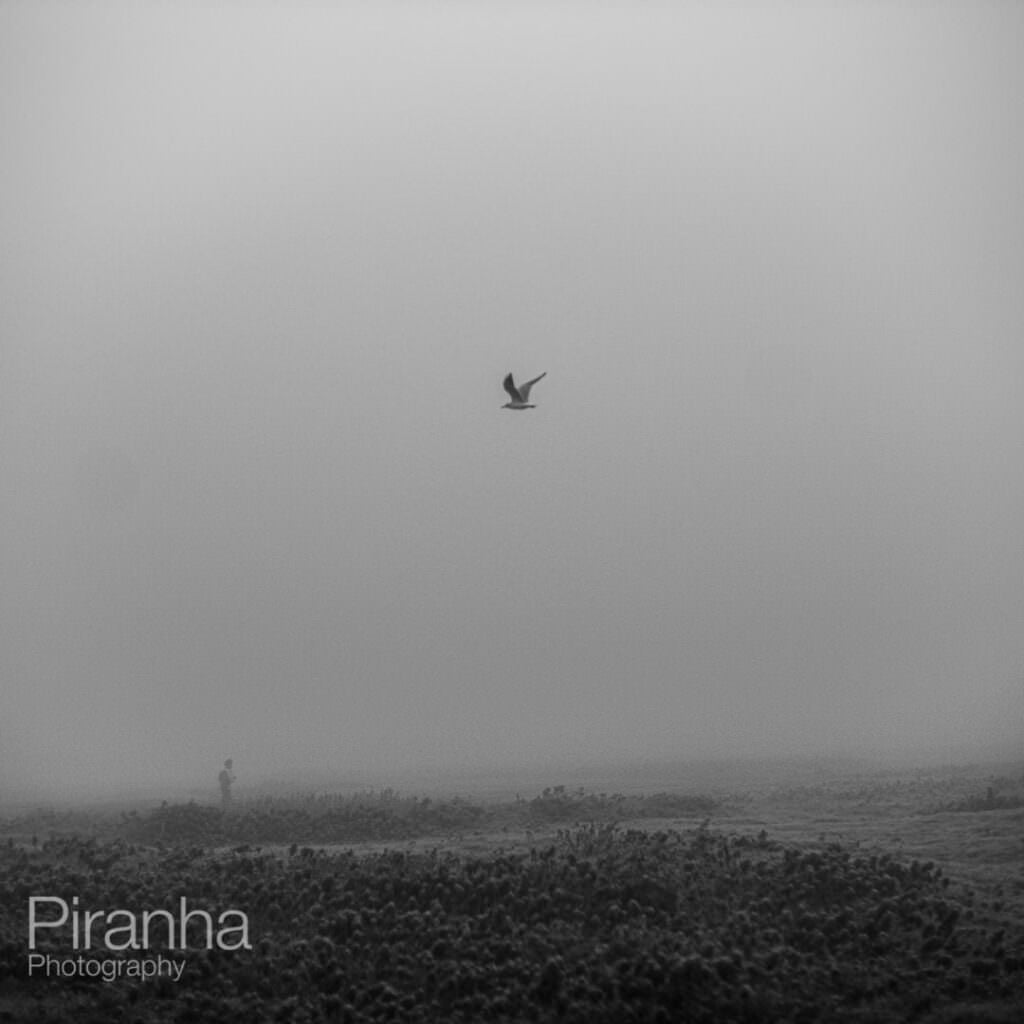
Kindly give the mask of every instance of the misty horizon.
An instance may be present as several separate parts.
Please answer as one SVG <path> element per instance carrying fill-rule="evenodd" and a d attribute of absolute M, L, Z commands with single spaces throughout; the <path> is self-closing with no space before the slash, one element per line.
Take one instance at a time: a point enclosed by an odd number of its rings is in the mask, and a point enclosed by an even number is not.
<path fill-rule="evenodd" d="M 8 155 L 1 168 L 0 465 L 4 513 L 0 536 L 0 794 L 213 785 L 221 761 L 232 756 L 242 780 L 321 775 L 373 778 L 530 765 L 1011 748 L 1024 740 L 1024 297 L 1024 128 L 1016 104 L 1024 79 L 1017 49 L 1024 11 L 1003 5 L 808 9 L 779 2 L 761 6 L 354 4 L 328 10 L 261 3 L 204 9 L 6 5 L 0 8 L 0 121 Z M 503 410 L 505 373 L 524 381 L 546 372 L 526 411 Z"/>

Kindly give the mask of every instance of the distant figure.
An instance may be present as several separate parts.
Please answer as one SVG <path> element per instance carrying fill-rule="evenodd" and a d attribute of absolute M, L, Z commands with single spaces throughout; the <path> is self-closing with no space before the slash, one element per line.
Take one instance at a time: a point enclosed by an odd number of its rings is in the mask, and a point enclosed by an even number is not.
<path fill-rule="evenodd" d="M 232 770 L 233 763 L 231 758 L 224 761 L 224 766 L 219 775 L 219 783 L 221 792 L 223 809 L 227 809 L 231 804 L 232 800 L 231 791 L 231 787 L 235 780 Z"/>

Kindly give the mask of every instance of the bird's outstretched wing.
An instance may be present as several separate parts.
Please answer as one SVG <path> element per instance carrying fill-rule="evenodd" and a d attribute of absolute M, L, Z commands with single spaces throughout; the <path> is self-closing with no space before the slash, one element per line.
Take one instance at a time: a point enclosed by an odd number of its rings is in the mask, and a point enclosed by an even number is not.
<path fill-rule="evenodd" d="M 546 376 L 546 371 L 534 379 L 533 379 L 519 386 L 518 390 L 524 403 L 528 401 L 529 392 L 533 385 Z"/>
<path fill-rule="evenodd" d="M 525 398 L 526 392 L 521 393 L 516 387 L 513 382 L 513 376 L 510 371 L 503 381 L 503 386 L 506 391 L 514 402 L 525 402 Z"/>

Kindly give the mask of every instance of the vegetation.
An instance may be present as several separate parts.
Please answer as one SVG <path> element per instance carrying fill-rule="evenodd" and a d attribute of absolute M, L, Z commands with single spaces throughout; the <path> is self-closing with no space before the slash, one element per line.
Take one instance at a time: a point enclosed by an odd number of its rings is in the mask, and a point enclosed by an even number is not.
<path fill-rule="evenodd" d="M 1017 809 L 1024 807 L 1024 785 L 1004 778 L 992 779 L 992 784 L 987 786 L 984 794 L 972 793 L 960 799 L 940 804 L 934 811 L 970 812 Z"/>
<path fill-rule="evenodd" d="M 167 804 L 145 811 L 96 815 L 42 811 L 0 824 L 9 837 L 0 844 L 0 1021 L 90 1022 L 289 1021 L 304 1024 L 343 1022 L 695 1022 L 916 1022 L 994 1024 L 1024 1019 L 1024 925 L 1012 877 L 990 889 L 958 884 L 934 860 L 860 848 L 859 842 L 777 838 L 755 824 L 744 834 L 711 826 L 719 807 L 707 797 L 594 795 L 555 785 L 534 797 L 498 805 L 403 796 L 391 790 L 358 794 L 302 794 L 249 801 L 229 810 L 196 803 Z M 156 943 L 141 953 L 93 949 L 87 957 L 166 956 L 187 961 L 182 979 L 41 979 L 27 977 L 27 899 L 31 895 L 78 896 L 81 908 L 174 909 L 183 895 L 191 908 L 245 912 L 252 949 L 170 949 Z M 67 955 L 66 936 L 45 934 L 41 951 Z M 468 840 L 484 831 L 491 845 L 470 853 Z M 671 828 L 653 828 L 658 817 L 675 819 Z M 645 829 L 626 826 L 633 817 L 648 820 Z"/>
<path fill-rule="evenodd" d="M 1020 924 L 990 928 L 992 908 L 976 905 L 932 863 L 853 854 L 838 843 L 803 852 L 762 836 L 732 836 L 709 828 L 647 832 L 596 823 L 562 831 L 541 849 L 474 857 L 438 852 L 329 853 L 295 846 L 291 852 L 216 852 L 200 847 L 143 848 L 127 842 L 55 836 L 32 850 L 10 844 L 0 850 L 0 963 L 11 1021 L 477 1021 L 654 1022 L 922 1020 L 957 1001 L 973 1000 L 1020 1008 L 1024 982 L 1024 929 Z M 198 907 L 243 909 L 249 916 L 253 949 L 164 951 L 189 960 L 182 981 L 54 982 L 44 988 L 25 977 L 25 894 L 73 892 L 83 907 L 159 907 L 183 893 Z"/>
<path fill-rule="evenodd" d="M 340 843 L 395 840 L 444 835 L 469 829 L 536 828 L 557 823 L 674 818 L 704 816 L 715 810 L 715 802 L 707 797 L 660 793 L 649 796 L 596 795 L 555 785 L 529 800 L 484 806 L 459 797 L 440 799 L 400 795 L 392 789 L 352 795 L 312 794 L 255 799 L 225 812 L 218 806 L 193 802 L 166 804 L 147 812 L 124 812 L 112 831 L 134 842 L 200 842 L 217 845 L 248 843 Z M 29 822 L 23 820 L 20 825 L 23 831 Z"/>

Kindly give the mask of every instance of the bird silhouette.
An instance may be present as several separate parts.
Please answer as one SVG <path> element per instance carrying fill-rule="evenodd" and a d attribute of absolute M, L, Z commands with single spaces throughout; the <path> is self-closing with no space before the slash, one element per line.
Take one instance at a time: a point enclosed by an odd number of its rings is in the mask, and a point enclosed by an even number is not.
<path fill-rule="evenodd" d="M 528 401 L 531 387 L 546 375 L 546 371 L 537 377 L 517 387 L 514 383 L 512 372 L 508 373 L 503 382 L 503 387 L 509 395 L 511 400 L 502 407 L 517 410 L 528 409 L 537 407 Z"/>

